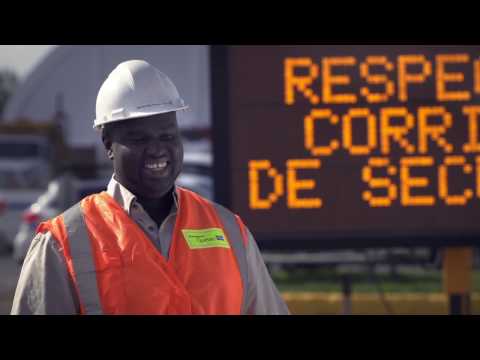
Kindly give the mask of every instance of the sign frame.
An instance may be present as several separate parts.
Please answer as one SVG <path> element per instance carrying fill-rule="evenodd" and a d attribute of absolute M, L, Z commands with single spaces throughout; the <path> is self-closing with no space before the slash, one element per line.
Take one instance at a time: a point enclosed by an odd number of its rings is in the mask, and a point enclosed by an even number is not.
<path fill-rule="evenodd" d="M 352 233 L 337 234 L 303 233 L 301 238 L 296 238 L 294 233 L 278 235 L 257 232 L 252 228 L 252 232 L 262 250 L 277 251 L 311 251 L 331 249 L 356 249 L 380 247 L 384 248 L 393 247 L 421 247 L 426 246 L 430 247 L 480 245 L 480 227 L 478 232 L 442 232 L 442 234 L 436 234 L 430 231 L 420 232 L 397 232 L 393 234 L 377 234 L 373 232 L 355 233 L 354 237 Z M 213 174 L 214 178 L 214 198 L 216 202 L 236 212 L 232 207 L 232 191 L 230 187 L 232 176 L 229 166 L 230 154 L 230 127 L 229 111 L 230 107 L 229 98 L 229 55 L 229 45 L 211 45 L 210 50 L 210 59 L 212 99 L 212 141 L 214 160 Z"/>

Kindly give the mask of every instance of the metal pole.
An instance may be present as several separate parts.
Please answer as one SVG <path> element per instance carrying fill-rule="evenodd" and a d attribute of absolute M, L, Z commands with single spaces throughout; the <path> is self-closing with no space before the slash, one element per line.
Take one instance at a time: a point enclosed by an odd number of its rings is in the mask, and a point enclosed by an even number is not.
<path fill-rule="evenodd" d="M 473 247 L 450 247 L 443 250 L 443 282 L 444 290 L 448 296 L 449 312 L 450 315 L 465 315 L 471 313 L 470 302 L 471 285 L 472 281 L 473 253 Z"/>
<path fill-rule="evenodd" d="M 342 292 L 343 296 L 342 307 L 342 314 L 345 315 L 351 315 L 352 313 L 351 291 L 351 280 L 349 276 L 345 274 L 342 278 Z"/>

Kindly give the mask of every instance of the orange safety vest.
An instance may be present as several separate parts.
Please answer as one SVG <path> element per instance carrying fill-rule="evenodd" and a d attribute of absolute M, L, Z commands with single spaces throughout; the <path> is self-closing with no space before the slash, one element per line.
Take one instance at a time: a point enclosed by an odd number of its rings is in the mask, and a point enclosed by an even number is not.
<path fill-rule="evenodd" d="M 245 248 L 247 240 L 245 228 L 238 217 L 219 205 L 208 201 L 193 192 L 177 187 L 179 207 L 172 237 L 168 260 L 163 257 L 143 231 L 106 192 L 89 196 L 63 214 L 40 225 L 37 231 L 43 233 L 50 231 L 59 243 L 65 258 L 68 272 L 74 284 L 80 303 L 80 314 L 240 314 L 244 311 L 247 277 Z"/>

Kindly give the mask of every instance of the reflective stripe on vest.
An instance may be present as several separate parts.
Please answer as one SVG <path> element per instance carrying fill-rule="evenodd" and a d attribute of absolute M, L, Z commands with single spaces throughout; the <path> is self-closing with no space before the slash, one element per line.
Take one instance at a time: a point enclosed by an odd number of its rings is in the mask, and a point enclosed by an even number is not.
<path fill-rule="evenodd" d="M 86 315 L 104 314 L 103 313 L 99 296 L 96 276 L 96 272 L 92 250 L 82 211 L 80 204 L 76 204 L 63 214 L 63 219 L 68 236 L 69 246 L 75 272 L 79 294 L 79 299 L 84 309 Z"/>
<path fill-rule="evenodd" d="M 218 214 L 227 232 L 227 236 L 231 241 L 231 245 L 233 248 L 235 256 L 238 262 L 240 273 L 242 280 L 244 289 L 243 290 L 243 294 L 241 314 L 245 314 L 247 310 L 246 307 L 248 288 L 248 272 L 246 252 L 246 242 L 243 241 L 243 237 L 241 233 L 240 226 L 232 213 L 219 204 L 213 203 L 214 207 Z"/>

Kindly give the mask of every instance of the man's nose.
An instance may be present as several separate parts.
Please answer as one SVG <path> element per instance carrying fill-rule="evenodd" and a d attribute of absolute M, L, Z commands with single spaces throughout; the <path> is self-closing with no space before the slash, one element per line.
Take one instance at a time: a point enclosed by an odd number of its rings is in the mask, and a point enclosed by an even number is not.
<path fill-rule="evenodd" d="M 166 150 L 164 145 L 161 140 L 157 139 L 152 139 L 147 143 L 146 150 L 147 155 L 154 156 L 161 156 L 165 154 Z"/>

